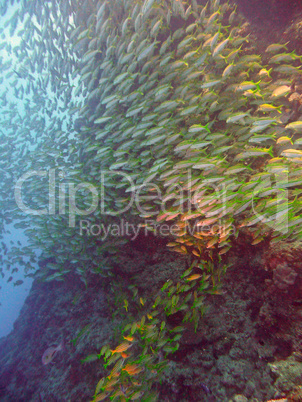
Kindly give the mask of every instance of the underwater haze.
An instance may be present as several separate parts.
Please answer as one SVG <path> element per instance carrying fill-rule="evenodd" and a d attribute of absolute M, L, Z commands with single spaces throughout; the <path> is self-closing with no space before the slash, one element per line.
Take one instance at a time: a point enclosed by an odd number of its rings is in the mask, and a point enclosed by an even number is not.
<path fill-rule="evenodd" d="M 13 277 L 8 274 L 5 278 L 2 274 L 0 296 L 0 337 L 7 335 L 13 329 L 13 324 L 17 317 L 31 286 L 32 279 L 24 277 L 23 269 L 18 264 L 17 259 L 16 262 L 10 261 L 12 268 L 16 273 L 14 276 L 14 282 L 12 282 Z M 21 38 L 16 35 L 11 35 L 8 25 L 4 30 L 5 25 L 18 9 L 18 6 L 10 6 L 5 15 L 1 17 L 1 51 L 0 49 L 1 65 L 8 66 L 12 69 L 17 63 L 17 59 L 11 51 L 12 48 L 19 45 Z M 26 237 L 21 229 L 15 229 L 11 223 L 3 227 L 4 233 L 1 238 L 2 242 L 1 251 L 1 266 L 5 260 L 8 250 L 14 255 L 14 251 L 10 250 L 13 247 L 27 246 L 27 241 Z M 17 76 L 6 77 L 2 73 L 0 89 L 3 103 L 5 97 L 7 102 L 12 101 L 16 102 L 16 107 L 21 110 L 23 109 L 23 103 L 21 99 L 19 100 L 14 96 L 12 88 L 14 80 Z M 9 168 L 10 160 L 9 154 L 6 155 L 2 161 L 5 168 Z M 8 128 L 6 124 L 0 125 L 2 134 Z M 0 176 L 2 182 L 5 178 L 3 165 Z M 1 122 L 5 121 L 6 117 L 5 112 L 1 116 Z M 3 216 L 6 210 L 2 209 Z M 1 203 L 5 200 L 1 199 Z M 20 138 L 21 143 L 23 138 Z"/>
<path fill-rule="evenodd" d="M 24 276 L 24 273 L 22 269 L 17 269 L 19 273 L 14 274 L 14 282 L 11 275 L 6 281 L 1 281 L 0 301 L 1 305 L 0 314 L 0 320 L 1 324 L 0 329 L 0 337 L 9 334 L 13 327 L 14 322 L 18 316 L 31 287 L 32 279 Z M 13 226 L 5 229 L 11 233 L 9 235 L 7 232 L 3 238 L 3 243 L 8 245 L 8 250 L 11 250 L 12 244 L 19 246 L 27 246 L 27 240 L 22 231 L 14 229 Z M 13 267 L 18 268 L 18 264 Z M 3 258 L 5 258 L 5 252 Z"/>

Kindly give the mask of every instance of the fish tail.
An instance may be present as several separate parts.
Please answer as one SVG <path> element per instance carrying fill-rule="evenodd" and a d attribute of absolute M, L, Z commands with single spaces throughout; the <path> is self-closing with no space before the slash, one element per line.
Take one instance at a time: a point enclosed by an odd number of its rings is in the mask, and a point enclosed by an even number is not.
<path fill-rule="evenodd" d="M 273 146 L 271 146 L 268 151 L 268 152 L 271 157 L 275 156 L 273 154 Z"/>

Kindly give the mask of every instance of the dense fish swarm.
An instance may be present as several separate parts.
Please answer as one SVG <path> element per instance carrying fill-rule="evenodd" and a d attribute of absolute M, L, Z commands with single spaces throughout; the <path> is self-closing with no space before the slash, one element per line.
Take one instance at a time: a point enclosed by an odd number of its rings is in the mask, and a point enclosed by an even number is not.
<path fill-rule="evenodd" d="M 92 225 L 117 223 L 117 212 L 125 210 L 125 216 L 156 232 L 156 225 L 168 224 L 172 238 L 169 247 L 182 254 L 191 254 L 198 258 L 177 284 L 167 283 L 141 320 L 125 327 L 123 342 L 113 350 L 105 346 L 98 357 L 105 354 L 106 366 L 115 363 L 110 375 L 99 382 L 94 400 L 100 401 L 109 397 L 124 400 L 143 400 L 150 390 L 156 392 L 152 385 L 165 364 L 164 355 L 177 349 L 183 327 L 175 327 L 173 334 L 165 329 L 165 316 L 182 310 L 185 320 L 193 320 L 196 326 L 203 308 L 203 294 L 218 292 L 217 279 L 226 268 L 219 262 L 231 246 L 231 240 L 243 230 L 253 235 L 253 245 L 267 238 L 274 242 L 285 239 L 301 240 L 301 203 L 302 123 L 295 103 L 291 99 L 299 85 L 301 57 L 279 44 L 270 45 L 263 56 L 254 54 L 248 38 L 241 35 L 242 20 L 232 5 L 213 0 L 202 6 L 196 0 L 186 1 L 173 0 L 58 2 L 54 0 L 41 3 L 34 1 L 24 2 L 8 23 L 11 36 L 15 33 L 19 20 L 22 25 L 20 46 L 5 49 L 17 58 L 15 65 L 2 63 L 2 71 L 10 79 L 14 100 L 8 99 L 5 92 L 1 97 L 2 117 L 1 154 L 3 219 L 6 223 L 18 219 L 17 227 L 25 228 L 30 240 L 30 246 L 22 250 L 14 246 L 2 261 L 8 269 L 17 262 L 29 270 L 35 258 L 33 249 L 43 249 L 45 256 L 54 257 L 56 264 L 48 264 L 47 280 L 62 280 L 66 272 L 77 271 L 85 285 L 89 274 L 111 275 L 99 269 L 104 250 L 118 245 L 119 238 L 103 244 L 94 236 L 82 237 L 77 224 L 84 217 Z M 21 210 L 12 201 L 20 189 L 23 205 L 39 211 Z M 101 195 L 102 208 L 92 208 L 95 195 L 90 186 Z M 209 259 L 200 265 L 200 257 Z M 17 100 L 22 100 L 23 108 L 19 107 Z M 23 175 L 26 185 L 18 180 Z"/>

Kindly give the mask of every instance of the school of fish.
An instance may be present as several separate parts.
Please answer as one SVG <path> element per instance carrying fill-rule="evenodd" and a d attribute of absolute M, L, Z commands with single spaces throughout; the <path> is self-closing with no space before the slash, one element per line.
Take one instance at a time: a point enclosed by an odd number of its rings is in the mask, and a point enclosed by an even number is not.
<path fill-rule="evenodd" d="M 1 85 L 9 85 L 0 97 L 1 113 L 0 167 L 2 175 L 0 192 L 2 205 L 1 236 L 5 236 L 5 224 L 14 223 L 16 228 L 23 228 L 29 239 L 28 247 L 13 246 L 1 254 L 1 275 L 11 271 L 16 264 L 30 276 L 36 259 L 34 249 L 43 250 L 43 257 L 55 258 L 56 263 L 49 264 L 45 280 L 62 280 L 68 272 L 76 272 L 87 287 L 87 276 L 99 273 L 102 260 L 102 249 L 93 237 L 86 241 L 76 225 L 70 225 L 70 215 L 73 205 L 68 197 L 74 187 L 78 186 L 76 201 L 76 224 L 82 216 L 79 211 L 88 211 L 93 197 L 82 183 L 90 183 L 101 192 L 104 214 L 99 207 L 89 214 L 90 223 L 110 222 L 111 217 L 131 203 L 133 195 L 137 198 L 125 215 L 129 218 L 133 215 L 152 230 L 155 224 L 174 225 L 173 240 L 167 245 L 176 252 L 201 258 L 205 251 L 222 255 L 228 252 L 234 239 L 244 230 L 252 234 L 254 246 L 268 237 L 273 243 L 286 239 L 301 241 L 302 231 L 301 204 L 302 120 L 287 120 L 286 116 L 292 105 L 289 99 L 295 78 L 301 75 L 301 56 L 288 51 L 287 44 L 270 44 L 263 55 L 255 54 L 251 37 L 241 35 L 243 18 L 238 15 L 234 6 L 218 0 L 203 1 L 157 0 L 126 0 L 44 1 L 31 0 L 15 3 L 17 10 L 1 30 L 0 50 L 5 52 L 9 60 L 0 59 Z M 119 376 L 146 374 L 136 362 L 130 364 L 126 360 L 136 348 L 131 341 L 125 341 L 116 348 L 105 350 L 114 362 L 119 359 L 107 380 L 100 381 L 94 401 L 106 399 L 118 383 L 117 397 L 135 400 L 142 397 L 141 385 L 130 389 L 119 383 Z M 182 288 L 187 292 L 199 280 L 207 281 L 205 275 L 191 272 Z M 16 47 L 6 40 L 5 28 L 22 40 Z M 156 323 L 142 327 L 151 338 L 157 334 Z M 179 295 L 173 294 L 168 309 L 173 312 L 179 301 Z M 196 308 L 203 304 L 196 290 L 192 302 Z M 0 10 L 3 19 L 6 14 L 8 5 L 3 3 Z M 14 202 L 22 190 L 20 204 L 27 207 L 22 209 Z"/>

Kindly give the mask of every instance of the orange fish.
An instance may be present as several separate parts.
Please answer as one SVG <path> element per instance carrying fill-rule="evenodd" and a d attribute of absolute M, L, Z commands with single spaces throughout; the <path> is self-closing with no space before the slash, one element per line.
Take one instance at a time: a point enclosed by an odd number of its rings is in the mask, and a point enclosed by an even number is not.
<path fill-rule="evenodd" d="M 136 364 L 128 364 L 121 370 L 125 371 L 130 375 L 135 375 L 142 371 L 144 368 Z"/>
<path fill-rule="evenodd" d="M 131 342 L 135 339 L 134 338 L 133 336 L 124 336 L 124 339 Z"/>
<path fill-rule="evenodd" d="M 134 345 L 128 342 L 124 342 L 122 343 L 118 346 L 117 347 L 116 349 L 112 350 L 111 349 L 112 354 L 117 353 L 121 353 L 125 351 L 130 348 L 130 347 Z"/>
<path fill-rule="evenodd" d="M 185 279 L 188 281 L 192 281 L 198 279 L 203 275 L 200 274 L 194 274 Z"/>
<path fill-rule="evenodd" d="M 124 352 L 121 352 L 121 355 L 124 359 L 130 357 L 131 355 L 131 353 L 128 354 Z"/>
<path fill-rule="evenodd" d="M 52 361 L 54 357 L 57 352 L 63 350 L 63 341 L 61 341 L 61 343 L 56 347 L 50 347 L 43 353 L 42 360 L 43 365 L 46 365 Z"/>

